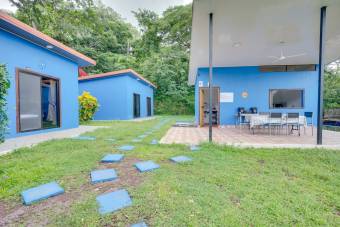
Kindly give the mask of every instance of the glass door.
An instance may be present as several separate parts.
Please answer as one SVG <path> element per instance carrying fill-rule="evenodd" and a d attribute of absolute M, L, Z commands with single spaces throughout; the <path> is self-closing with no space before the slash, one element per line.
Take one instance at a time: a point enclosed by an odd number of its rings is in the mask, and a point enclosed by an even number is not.
<path fill-rule="evenodd" d="M 18 131 L 22 132 L 43 129 L 59 127 L 59 84 L 59 80 L 51 78 L 34 73 L 25 71 L 19 71 L 18 76 L 18 92 L 17 90 L 18 98 L 18 114 L 17 112 L 18 119 Z"/>
<path fill-rule="evenodd" d="M 134 118 L 139 118 L 140 116 L 140 95 L 138 94 L 133 94 L 133 110 Z"/>
<path fill-rule="evenodd" d="M 150 110 L 152 110 L 151 105 L 151 98 L 149 97 L 147 97 L 147 116 L 151 116 L 152 115 L 152 111 Z"/>
<path fill-rule="evenodd" d="M 19 113 L 20 131 L 27 131 L 39 129 L 42 127 L 41 115 L 42 111 L 41 98 L 41 77 L 26 73 L 20 72 L 19 75 Z"/>

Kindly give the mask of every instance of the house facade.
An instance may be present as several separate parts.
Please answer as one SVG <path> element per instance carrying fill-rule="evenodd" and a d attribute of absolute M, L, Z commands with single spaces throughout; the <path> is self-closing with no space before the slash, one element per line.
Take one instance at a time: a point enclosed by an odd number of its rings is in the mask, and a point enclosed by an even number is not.
<path fill-rule="evenodd" d="M 90 92 L 90 94 L 97 98 L 100 106 L 98 111 L 94 114 L 94 120 L 126 120 L 153 116 L 154 112 L 153 108 L 154 104 L 154 91 L 156 86 L 134 71 L 130 69 L 81 77 L 79 79 L 79 96 L 85 91 Z"/>
<path fill-rule="evenodd" d="M 319 70 L 320 10 L 322 6 L 328 6 L 327 13 L 325 54 L 324 58 L 326 63 L 330 63 L 340 58 L 340 34 L 336 21 L 340 21 L 340 2 L 319 0 L 314 1 L 296 0 L 279 1 L 213 0 L 209 1 L 201 0 L 193 0 L 193 15 L 190 57 L 189 84 L 195 85 L 195 117 L 196 123 L 202 126 L 209 123 L 209 59 L 212 59 L 212 120 L 214 125 L 235 125 L 239 119 L 238 114 L 240 110 L 251 113 L 268 113 L 278 112 L 283 114 L 296 113 L 303 115 L 307 112 L 313 112 L 312 120 L 315 126 L 317 121 L 318 103 Z M 211 37 L 211 47 L 209 43 L 209 37 Z"/>
<path fill-rule="evenodd" d="M 75 128 L 79 126 L 78 113 L 78 66 L 86 66 L 95 65 L 95 61 L 64 45 L 48 36 L 13 18 L 4 13 L 0 12 L 0 64 L 5 64 L 8 72 L 11 85 L 8 93 L 7 102 L 7 106 L 9 121 L 7 138 L 65 129 Z"/>

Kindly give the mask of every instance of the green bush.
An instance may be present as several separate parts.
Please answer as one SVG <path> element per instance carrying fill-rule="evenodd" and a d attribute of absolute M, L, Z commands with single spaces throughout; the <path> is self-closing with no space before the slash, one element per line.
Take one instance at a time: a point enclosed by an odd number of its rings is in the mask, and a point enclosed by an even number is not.
<path fill-rule="evenodd" d="M 8 119 L 6 107 L 7 102 L 6 98 L 8 90 L 8 89 L 10 86 L 10 82 L 8 78 L 8 73 L 6 69 L 6 66 L 2 64 L 0 64 L 0 142 L 1 144 L 4 140 L 4 137 L 6 132 L 8 121 Z"/>
<path fill-rule="evenodd" d="M 93 119 L 93 117 L 96 111 L 98 110 L 99 106 L 97 99 L 88 92 L 84 91 L 81 96 L 78 97 L 79 105 L 79 115 L 80 121 L 85 122 Z"/>

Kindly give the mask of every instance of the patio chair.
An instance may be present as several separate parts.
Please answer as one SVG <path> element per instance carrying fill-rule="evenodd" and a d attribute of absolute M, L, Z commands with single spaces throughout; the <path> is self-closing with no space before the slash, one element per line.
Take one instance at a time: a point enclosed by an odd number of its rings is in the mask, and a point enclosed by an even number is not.
<path fill-rule="evenodd" d="M 273 128 L 278 130 L 278 132 L 281 130 L 284 124 L 283 125 L 282 113 L 270 113 L 268 126 L 269 128 L 269 132 L 271 136 L 271 129 Z"/>
<path fill-rule="evenodd" d="M 306 125 L 307 127 L 310 126 L 312 127 L 312 137 L 313 135 L 313 127 L 314 129 L 313 120 L 313 112 L 304 112 L 304 115 L 306 119 Z M 304 134 L 306 134 L 306 130 L 304 126 Z"/>
<path fill-rule="evenodd" d="M 286 122 L 286 133 L 288 136 L 288 131 L 290 126 L 291 128 L 290 132 L 292 133 L 294 130 L 298 131 L 299 137 L 300 135 L 300 124 L 299 120 L 300 116 L 299 113 L 287 113 Z"/>
<path fill-rule="evenodd" d="M 242 115 L 244 112 L 245 114 L 245 108 L 241 107 L 240 107 L 236 110 L 238 110 L 237 116 L 238 120 L 238 124 L 239 124 L 241 130 L 241 126 L 244 125 L 249 125 L 250 122 L 246 120 L 247 119 L 243 116 Z"/>

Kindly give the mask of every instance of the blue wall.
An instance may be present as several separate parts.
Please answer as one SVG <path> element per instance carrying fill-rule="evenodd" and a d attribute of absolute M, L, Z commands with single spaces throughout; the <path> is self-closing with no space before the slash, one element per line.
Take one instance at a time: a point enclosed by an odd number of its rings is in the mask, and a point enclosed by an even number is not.
<path fill-rule="evenodd" d="M 148 85 L 140 80 L 138 81 L 134 76 L 129 73 L 125 73 L 118 76 L 106 77 L 89 80 L 79 81 L 79 94 L 83 94 L 83 91 L 87 91 L 97 98 L 100 105 L 99 109 L 93 118 L 96 120 L 127 120 L 133 118 L 133 93 L 141 94 L 140 95 L 141 117 L 147 117 L 146 101 L 146 97 L 150 97 L 152 104 L 152 116 L 153 114 L 153 88 Z"/>
<path fill-rule="evenodd" d="M 259 67 L 222 67 L 213 69 L 213 86 L 220 87 L 220 92 L 234 92 L 234 103 L 220 103 L 220 123 L 223 125 L 228 125 L 235 124 L 235 116 L 238 107 L 244 107 L 248 109 L 251 107 L 257 107 L 259 112 L 298 112 L 303 115 L 304 111 L 311 111 L 315 114 L 313 121 L 316 125 L 317 99 L 318 75 L 317 71 L 299 72 L 278 72 L 264 73 L 259 71 Z M 304 109 L 269 109 L 269 89 L 293 89 L 291 88 L 304 89 Z M 208 68 L 200 68 L 197 75 L 195 87 L 195 113 L 196 123 L 199 123 L 199 81 L 203 81 L 204 87 L 208 86 Z M 248 98 L 244 98 L 240 95 L 245 91 L 249 92 Z"/>
<path fill-rule="evenodd" d="M 78 91 L 78 82 L 77 78 L 78 74 L 78 68 L 77 64 L 54 53 L 11 34 L 0 29 L 0 64 L 7 64 L 11 85 L 7 100 L 8 104 L 7 108 L 9 117 L 9 133 L 6 137 L 13 137 L 63 129 L 66 129 L 78 127 L 78 103 L 77 99 Z M 61 93 L 60 102 L 61 100 L 61 128 L 20 133 L 16 133 L 16 95 L 15 72 L 15 68 L 29 69 L 35 72 L 52 76 L 60 79 Z"/>

